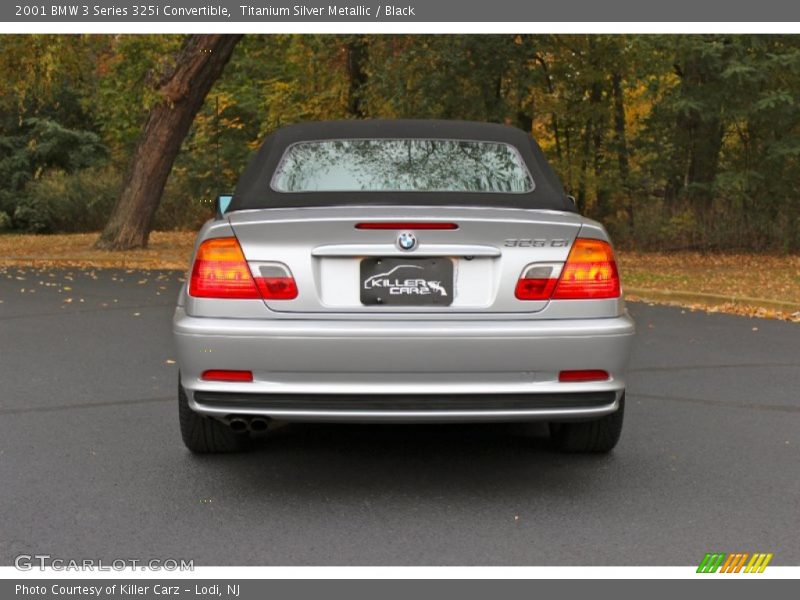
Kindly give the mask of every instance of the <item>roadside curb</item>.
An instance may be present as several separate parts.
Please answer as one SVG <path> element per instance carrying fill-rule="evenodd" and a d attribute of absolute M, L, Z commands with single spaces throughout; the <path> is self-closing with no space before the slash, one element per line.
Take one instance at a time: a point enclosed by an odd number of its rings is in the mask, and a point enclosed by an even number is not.
<path fill-rule="evenodd" d="M 742 296 L 732 296 L 700 292 L 688 292 L 669 290 L 658 290 L 642 288 L 629 288 L 624 289 L 625 296 L 635 296 L 644 301 L 650 300 L 655 301 L 666 301 L 680 303 L 695 303 L 709 306 L 721 304 L 733 304 L 743 306 L 761 307 L 791 313 L 800 311 L 800 304 L 767 299 Z"/>

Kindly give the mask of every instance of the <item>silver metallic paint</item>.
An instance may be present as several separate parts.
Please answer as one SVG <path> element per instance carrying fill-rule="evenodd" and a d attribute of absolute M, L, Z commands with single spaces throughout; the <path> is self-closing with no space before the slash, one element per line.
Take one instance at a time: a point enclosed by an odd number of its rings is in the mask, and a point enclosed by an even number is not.
<path fill-rule="evenodd" d="M 369 207 L 279 209 L 233 212 L 225 219 L 207 222 L 198 236 L 198 244 L 205 239 L 236 235 L 252 268 L 280 262 L 291 270 L 301 291 L 296 301 L 226 300 L 190 297 L 183 288 L 173 322 L 182 382 L 194 410 L 219 417 L 217 409 L 199 405 L 193 401 L 194 390 L 246 393 L 355 394 L 547 393 L 612 390 L 622 394 L 634 327 L 621 299 L 524 302 L 514 299 L 514 288 L 521 273 L 533 264 L 562 265 L 576 236 L 608 240 L 602 225 L 572 213 L 465 207 Z M 418 256 L 453 255 L 457 269 L 453 307 L 363 307 L 358 300 L 357 266 L 360 255 Z M 606 407 L 511 411 L 425 411 L 425 415 L 387 411 L 278 411 L 263 415 L 288 420 L 524 420 L 600 416 L 616 410 L 618 402 Z M 369 220 L 458 222 L 459 230 L 417 232 L 419 246 L 408 253 L 395 246 L 397 230 L 355 230 L 355 223 Z M 558 370 L 571 368 L 606 369 L 612 376 L 608 382 L 558 383 Z M 252 369 L 255 381 L 251 383 L 205 382 L 199 377 L 204 369 Z M 569 239 L 566 247 L 505 248 L 503 241 L 510 238 Z M 241 406 L 225 409 L 226 413 L 256 414 L 244 399 Z"/>

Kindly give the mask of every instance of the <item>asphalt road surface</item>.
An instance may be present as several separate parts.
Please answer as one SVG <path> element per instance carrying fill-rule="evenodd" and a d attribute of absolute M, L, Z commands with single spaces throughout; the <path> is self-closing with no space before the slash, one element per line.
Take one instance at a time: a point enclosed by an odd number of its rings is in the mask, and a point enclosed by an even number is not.
<path fill-rule="evenodd" d="M 610 456 L 564 456 L 548 449 L 546 429 L 533 425 L 401 426 L 297 424 L 278 426 L 248 454 L 197 457 L 185 450 L 178 435 L 175 356 L 170 331 L 171 313 L 182 273 L 170 272 L 0 269 L 0 564 L 11 564 L 17 554 L 47 554 L 64 559 L 171 558 L 194 559 L 196 565 L 346 565 L 556 565 L 698 564 L 706 551 L 774 552 L 773 564 L 800 564 L 800 325 L 640 304 L 629 305 L 638 325 L 622 441 Z"/>

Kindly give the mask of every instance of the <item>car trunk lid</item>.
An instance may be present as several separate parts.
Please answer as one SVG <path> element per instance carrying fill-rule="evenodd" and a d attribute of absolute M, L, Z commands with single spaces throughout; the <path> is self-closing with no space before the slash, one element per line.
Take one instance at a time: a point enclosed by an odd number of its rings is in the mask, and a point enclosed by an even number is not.
<path fill-rule="evenodd" d="M 547 301 L 519 301 L 515 296 L 515 285 L 526 266 L 532 263 L 563 263 L 581 226 L 581 216 L 560 211 L 456 207 L 390 207 L 370 206 L 248 210 L 229 213 L 229 221 L 255 276 L 278 263 L 288 267 L 297 284 L 298 296 L 291 300 L 267 300 L 267 306 L 273 311 L 297 313 L 472 313 L 537 312 L 547 306 Z M 413 245 L 406 250 L 400 237 L 413 237 Z"/>

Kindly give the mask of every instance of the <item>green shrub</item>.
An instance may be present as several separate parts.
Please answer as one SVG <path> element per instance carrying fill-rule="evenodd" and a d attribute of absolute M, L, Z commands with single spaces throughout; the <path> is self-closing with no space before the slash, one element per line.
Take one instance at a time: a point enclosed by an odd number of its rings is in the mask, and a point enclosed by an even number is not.
<path fill-rule="evenodd" d="M 69 174 L 59 171 L 52 172 L 36 180 L 29 182 L 23 191 L 13 214 L 13 224 L 16 229 L 32 233 L 73 232 L 98 231 L 103 227 L 121 189 L 121 179 L 118 173 L 110 167 L 86 169 Z"/>
<path fill-rule="evenodd" d="M 18 204 L 14 212 L 13 217 L 15 228 L 27 233 L 49 233 L 54 231 L 53 225 L 54 221 L 52 213 L 52 205 L 48 202 L 41 202 L 28 197 L 23 197 Z"/>
<path fill-rule="evenodd" d="M 659 238 L 662 242 L 673 248 L 687 248 L 692 246 L 692 241 L 698 230 L 694 215 L 691 210 L 686 209 L 672 216 L 662 223 Z"/>
<path fill-rule="evenodd" d="M 12 221 L 10 217 L 7 212 L 0 211 L 0 232 L 6 231 L 12 228 Z"/>

